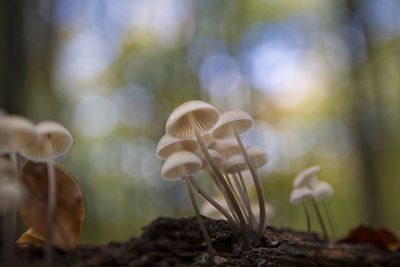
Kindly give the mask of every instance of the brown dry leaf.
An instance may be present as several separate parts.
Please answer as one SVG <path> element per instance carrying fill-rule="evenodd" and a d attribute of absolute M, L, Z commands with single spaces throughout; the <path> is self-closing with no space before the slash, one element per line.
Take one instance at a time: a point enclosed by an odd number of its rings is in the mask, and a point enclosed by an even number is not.
<path fill-rule="evenodd" d="M 54 218 L 52 228 L 53 230 L 51 243 L 61 249 L 68 250 L 75 248 L 79 240 L 85 216 L 85 209 L 82 192 L 77 184 L 72 177 L 59 168 L 55 166 L 56 182 L 56 189 L 57 193 Z M 22 204 L 21 213 L 22 217 L 26 224 L 32 228 L 37 237 L 46 237 L 46 215 L 48 190 L 47 167 L 45 163 L 34 163 L 29 161 L 24 164 L 21 173 L 21 179 L 26 187 L 26 196 Z"/>
<path fill-rule="evenodd" d="M 377 230 L 361 225 L 353 230 L 349 232 L 348 236 L 344 239 L 340 240 L 339 243 L 346 243 L 367 244 L 371 244 L 379 248 L 384 249 L 389 251 L 393 251 L 397 250 L 400 246 L 400 242 L 399 238 L 385 228 L 381 228 Z"/>
<path fill-rule="evenodd" d="M 21 236 L 17 241 L 17 244 L 22 245 L 23 245 L 26 243 L 32 243 L 38 245 L 43 245 L 45 240 L 44 236 L 43 236 L 38 233 L 31 227 L 24 233 Z"/>

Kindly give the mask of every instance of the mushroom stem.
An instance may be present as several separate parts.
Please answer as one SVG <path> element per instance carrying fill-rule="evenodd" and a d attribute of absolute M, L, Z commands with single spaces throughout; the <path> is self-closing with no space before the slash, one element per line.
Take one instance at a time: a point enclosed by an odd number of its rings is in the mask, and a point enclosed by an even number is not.
<path fill-rule="evenodd" d="M 241 184 L 240 184 L 237 176 L 236 173 L 233 173 L 232 175 L 236 188 L 240 195 L 243 202 L 248 216 L 248 220 L 249 224 L 253 227 L 254 221 L 254 215 L 252 214 L 250 202 L 247 195 L 244 191 Z"/>
<path fill-rule="evenodd" d="M 315 209 L 320 225 L 323 232 L 324 237 L 328 242 L 329 240 L 327 233 L 326 228 L 321 215 L 317 204 L 314 198 L 312 197 L 311 199 Z"/>
<path fill-rule="evenodd" d="M 6 211 L 2 213 L 2 217 L 4 218 L 2 230 L 2 253 L 1 257 L 3 260 L 1 261 L 2 265 L 7 266 L 14 266 L 15 255 L 14 244 L 15 240 L 14 239 L 14 225 L 15 221 L 13 217 L 14 215 L 14 211 Z"/>
<path fill-rule="evenodd" d="M 227 211 L 220 205 L 209 195 L 199 186 L 195 179 L 191 176 L 188 177 L 188 178 L 190 182 L 194 187 L 200 195 L 201 195 L 212 205 L 222 214 L 224 215 L 231 225 L 235 225 L 235 224 L 232 217 L 230 215 L 228 211 Z"/>
<path fill-rule="evenodd" d="M 310 234 L 311 232 L 311 225 L 309 213 L 304 201 L 302 201 L 302 203 L 306 217 L 307 223 L 307 233 Z"/>
<path fill-rule="evenodd" d="M 52 237 L 53 219 L 55 206 L 56 192 L 56 185 L 55 170 L 54 170 L 52 145 L 49 139 L 46 139 L 44 145 L 46 149 L 47 153 L 47 165 L 48 187 L 48 200 L 47 207 L 46 226 L 47 230 L 46 231 L 46 239 L 45 252 L 47 265 L 51 267 L 52 259 Z"/>
<path fill-rule="evenodd" d="M 210 166 L 219 181 L 224 188 L 228 198 L 229 198 L 236 213 L 238 217 L 240 222 L 241 228 L 244 232 L 247 232 L 245 228 L 246 228 L 246 222 L 242 213 L 233 195 L 216 164 L 212 159 L 204 142 L 202 139 L 200 131 L 195 121 L 194 117 L 192 113 L 189 113 L 189 119 L 191 127 L 193 130 L 196 138 L 199 143 L 199 145 Z M 247 234 L 244 234 L 244 237 L 246 243 L 247 241 Z"/>
<path fill-rule="evenodd" d="M 242 200 L 241 195 L 238 195 L 237 188 L 235 191 L 235 187 L 234 187 L 228 174 L 225 175 L 225 176 L 229 186 L 231 189 L 244 215 L 246 212 L 246 208 L 244 204 L 243 199 Z M 246 220 L 246 224 L 248 221 L 249 220 Z M 247 218 L 246 216 L 245 219 Z"/>
<path fill-rule="evenodd" d="M 328 216 L 328 220 L 330 227 L 332 235 L 333 240 L 336 240 L 336 229 L 333 215 L 332 211 L 328 202 L 324 200 L 325 201 L 322 201 L 324 209 Z"/>
<path fill-rule="evenodd" d="M 253 224 L 253 229 L 256 230 L 257 228 L 256 223 L 256 219 L 253 212 L 251 208 L 248 191 L 247 190 L 243 177 L 240 171 L 237 168 L 237 174 L 238 172 L 239 179 L 242 189 L 243 190 L 246 203 L 247 206 L 249 211 L 250 217 L 250 224 Z"/>
<path fill-rule="evenodd" d="M 210 175 L 217 186 L 223 195 L 225 200 L 226 200 L 228 206 L 233 217 L 235 223 L 233 226 L 239 227 L 239 220 L 236 213 L 233 208 L 233 206 L 225 190 L 221 185 L 219 181 L 216 177 L 213 171 L 209 169 L 209 166 L 207 169 Z"/>
<path fill-rule="evenodd" d="M 207 249 L 209 257 L 208 259 L 210 266 L 213 264 L 213 249 L 212 247 L 210 238 L 208 234 L 203 220 L 202 219 L 194 197 L 192 189 L 190 185 L 189 180 L 186 176 L 183 179 L 185 183 L 186 187 L 188 193 L 198 221 L 199 225 L 207 246 Z"/>
<path fill-rule="evenodd" d="M 259 223 L 258 232 L 263 235 L 266 218 L 265 209 L 265 202 L 264 198 L 263 189 L 259 179 L 258 174 L 251 161 L 249 157 L 245 147 L 242 141 L 236 128 L 231 126 L 231 128 L 237 141 L 239 145 L 246 162 L 249 167 L 255 186 L 259 203 L 260 216 Z"/>

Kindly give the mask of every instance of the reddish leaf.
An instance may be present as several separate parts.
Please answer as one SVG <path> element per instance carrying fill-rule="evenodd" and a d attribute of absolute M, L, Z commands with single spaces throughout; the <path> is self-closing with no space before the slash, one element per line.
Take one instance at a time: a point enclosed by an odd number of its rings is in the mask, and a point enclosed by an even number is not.
<path fill-rule="evenodd" d="M 371 244 L 381 249 L 392 251 L 396 250 L 400 247 L 400 243 L 399 238 L 386 229 L 385 228 L 381 228 L 377 230 L 361 225 L 350 232 L 347 237 L 339 241 L 339 243 L 367 244 Z"/>
<path fill-rule="evenodd" d="M 51 244 L 65 250 L 71 250 L 76 246 L 79 240 L 85 215 L 85 208 L 82 193 L 76 182 L 62 170 L 55 166 L 56 182 L 56 188 L 57 192 L 54 217 L 52 229 L 53 229 Z M 30 226 L 35 234 L 35 238 L 43 240 L 46 235 L 46 214 L 47 204 L 48 186 L 47 169 L 46 164 L 40 163 L 28 162 L 23 167 L 21 174 L 21 179 L 27 190 L 26 196 L 22 204 L 21 213 L 23 219 L 28 226 Z"/>

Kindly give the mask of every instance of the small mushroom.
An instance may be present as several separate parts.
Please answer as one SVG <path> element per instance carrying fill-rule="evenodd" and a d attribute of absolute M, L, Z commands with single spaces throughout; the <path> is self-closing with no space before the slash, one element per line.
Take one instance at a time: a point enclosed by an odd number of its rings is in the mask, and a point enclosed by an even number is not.
<path fill-rule="evenodd" d="M 198 148 L 198 143 L 195 138 L 187 139 L 178 139 L 165 134 L 159 141 L 156 151 L 157 155 L 160 159 L 164 159 L 174 152 L 179 150 L 183 150 L 193 152 L 197 150 Z"/>
<path fill-rule="evenodd" d="M 38 134 L 33 123 L 25 118 L 21 116 L 13 115 L 5 116 L 0 118 L 0 134 L 1 138 L 0 143 L 0 152 L 10 153 L 13 162 L 17 167 L 16 153 L 22 149 L 25 149 L 37 143 L 38 139 Z"/>
<path fill-rule="evenodd" d="M 332 212 L 328 202 L 325 200 L 328 198 L 332 195 L 333 195 L 334 191 L 331 185 L 328 183 L 324 181 L 320 181 L 314 186 L 312 190 L 314 199 L 318 201 L 322 201 L 323 206 L 328 217 L 328 220 L 333 239 L 335 240 L 336 238 L 336 229 Z"/>
<path fill-rule="evenodd" d="M 309 188 L 305 187 L 301 187 L 297 188 L 294 188 L 290 196 L 290 203 L 295 204 L 302 203 L 306 217 L 307 221 L 307 232 L 310 233 L 311 231 L 311 226 L 309 213 L 306 206 L 304 201 L 311 198 L 312 196 L 312 192 Z"/>
<path fill-rule="evenodd" d="M 209 256 L 209 260 L 211 261 L 213 254 L 213 252 L 210 238 L 208 234 L 203 221 L 201 218 L 198 207 L 196 203 L 192 189 L 189 181 L 189 177 L 201 168 L 202 164 L 201 160 L 194 154 L 190 152 L 186 151 L 178 151 L 173 153 L 167 158 L 162 167 L 161 173 L 163 178 L 167 180 L 174 180 L 183 179 L 185 183 L 186 187 L 188 193 L 202 232 L 204 238 L 206 242 Z"/>
<path fill-rule="evenodd" d="M 56 195 L 56 180 L 54 168 L 54 159 L 65 154 L 70 148 L 73 142 L 72 136 L 68 130 L 65 127 L 58 123 L 53 121 L 44 121 L 35 126 L 40 140 L 35 145 L 21 150 L 21 154 L 30 159 L 41 161 L 47 161 L 48 187 L 48 199 L 47 222 L 46 245 L 46 257 L 48 262 L 51 262 L 51 249 L 52 221 L 54 214 Z"/>
<path fill-rule="evenodd" d="M 166 132 L 171 136 L 180 139 L 185 139 L 195 137 L 199 143 L 202 152 L 210 165 L 211 169 L 215 174 L 221 185 L 224 189 L 229 200 L 232 204 L 235 211 L 240 221 L 241 227 L 244 231 L 246 227 L 246 223 L 243 215 L 230 189 L 218 167 L 212 159 L 208 151 L 207 146 L 202 137 L 205 134 L 213 128 L 218 121 L 220 114 L 218 110 L 213 106 L 203 101 L 196 100 L 194 101 L 189 101 L 177 107 L 170 115 L 166 124 Z"/>
<path fill-rule="evenodd" d="M 222 113 L 217 125 L 214 128 L 212 133 L 215 138 L 225 138 L 233 136 L 235 137 L 237 141 L 248 166 L 252 175 L 256 190 L 259 203 L 260 213 L 260 218 L 258 231 L 260 236 L 263 235 L 266 217 L 265 210 L 265 205 L 263 189 L 259 178 L 258 173 L 250 159 L 247 152 L 245 147 L 240 137 L 240 134 L 248 130 L 253 126 L 254 122 L 250 115 L 242 110 L 238 109 L 232 109 L 226 111 Z"/>
<path fill-rule="evenodd" d="M 293 187 L 296 188 L 306 186 L 309 188 L 313 188 L 318 182 L 318 178 L 316 177 L 316 173 L 322 168 L 319 166 L 312 166 L 300 172 L 296 177 L 293 183 Z"/>

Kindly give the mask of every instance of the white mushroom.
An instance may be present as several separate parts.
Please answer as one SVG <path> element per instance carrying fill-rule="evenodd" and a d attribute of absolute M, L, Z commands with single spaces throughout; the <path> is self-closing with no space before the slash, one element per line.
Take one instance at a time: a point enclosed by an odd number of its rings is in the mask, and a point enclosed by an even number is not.
<path fill-rule="evenodd" d="M 47 161 L 48 187 L 48 207 L 47 212 L 46 253 L 46 257 L 49 262 L 51 261 L 51 247 L 53 218 L 54 214 L 56 195 L 56 180 L 54 168 L 54 159 L 65 154 L 70 148 L 73 142 L 72 136 L 68 130 L 65 127 L 58 123 L 53 121 L 45 121 L 36 125 L 36 130 L 39 135 L 39 141 L 33 146 L 21 149 L 21 154 L 30 159 L 41 161 Z"/>

